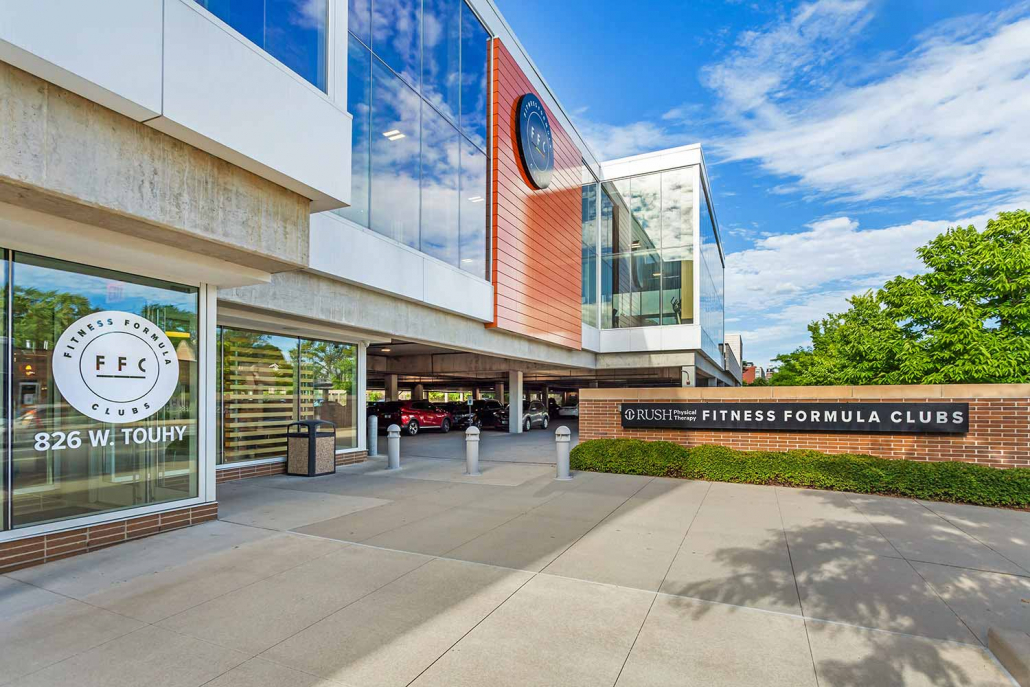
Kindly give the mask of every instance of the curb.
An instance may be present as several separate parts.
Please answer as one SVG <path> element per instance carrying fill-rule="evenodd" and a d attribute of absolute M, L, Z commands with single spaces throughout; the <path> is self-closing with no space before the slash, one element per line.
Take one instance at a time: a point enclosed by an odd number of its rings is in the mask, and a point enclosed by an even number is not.
<path fill-rule="evenodd" d="M 988 648 L 1011 675 L 1020 687 L 1030 687 L 1030 635 L 1024 632 L 989 628 L 988 633 Z"/>

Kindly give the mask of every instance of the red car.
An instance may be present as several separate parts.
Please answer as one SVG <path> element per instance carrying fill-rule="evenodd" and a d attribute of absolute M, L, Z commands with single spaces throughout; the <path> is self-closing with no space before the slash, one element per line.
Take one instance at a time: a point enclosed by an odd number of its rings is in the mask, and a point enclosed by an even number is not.
<path fill-rule="evenodd" d="M 438 428 L 444 433 L 449 432 L 454 422 L 451 412 L 425 401 L 391 401 L 376 405 L 375 413 L 378 418 L 379 430 L 384 431 L 392 424 L 398 424 L 409 436 L 414 436 L 423 428 Z"/>

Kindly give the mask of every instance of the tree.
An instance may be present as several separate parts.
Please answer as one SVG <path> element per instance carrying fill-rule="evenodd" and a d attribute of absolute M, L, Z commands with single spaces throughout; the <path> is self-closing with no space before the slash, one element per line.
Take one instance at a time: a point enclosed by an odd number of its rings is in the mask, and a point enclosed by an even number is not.
<path fill-rule="evenodd" d="M 771 383 L 779 385 L 993 383 L 1030 381 L 1030 213 L 1021 210 L 1001 213 L 980 232 L 972 226 L 951 228 L 916 251 L 928 271 L 913 277 L 895 277 L 878 290 L 849 298 L 850 309 L 809 324 L 812 345 L 775 358 L 781 364 Z"/>

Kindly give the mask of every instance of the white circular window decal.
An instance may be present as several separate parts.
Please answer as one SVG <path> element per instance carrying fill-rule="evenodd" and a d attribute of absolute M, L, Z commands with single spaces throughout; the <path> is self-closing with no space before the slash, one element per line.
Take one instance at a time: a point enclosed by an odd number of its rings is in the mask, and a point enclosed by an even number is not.
<path fill-rule="evenodd" d="M 78 411 L 95 420 L 113 423 L 126 423 L 145 419 L 165 406 L 178 384 L 179 366 L 174 346 L 161 328 L 145 318 L 128 312 L 102 311 L 81 318 L 66 329 L 57 341 L 52 360 L 53 377 L 65 400 Z"/>

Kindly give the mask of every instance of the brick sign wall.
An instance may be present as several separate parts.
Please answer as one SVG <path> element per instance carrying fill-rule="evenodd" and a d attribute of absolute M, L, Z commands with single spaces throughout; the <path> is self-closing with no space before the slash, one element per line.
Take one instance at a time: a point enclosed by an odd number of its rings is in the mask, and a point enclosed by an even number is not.
<path fill-rule="evenodd" d="M 636 389 L 583 389 L 580 393 L 580 441 L 617 437 L 668 441 L 687 446 L 714 444 L 742 450 L 771 450 L 812 449 L 830 453 L 863 453 L 882 457 L 929 461 L 963 461 L 1001 467 L 1030 467 L 1030 385 L 948 385 L 941 386 L 700 388 Z M 630 429 L 622 426 L 621 408 L 623 403 L 703 403 L 707 401 L 722 403 L 740 402 L 782 404 L 814 403 L 826 405 L 848 403 L 877 404 L 968 403 L 968 432 L 951 434 L 749 430 L 732 430 L 649 428 Z"/>

